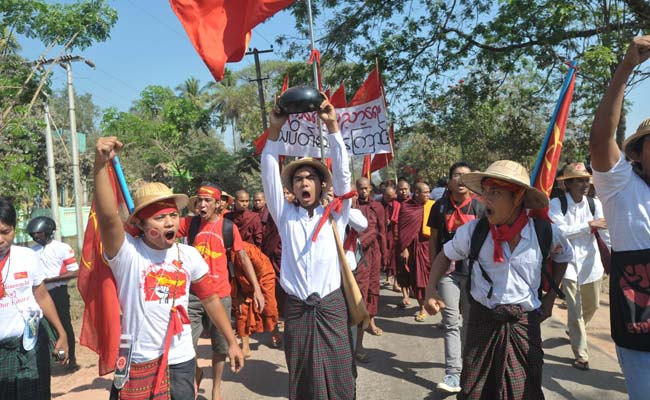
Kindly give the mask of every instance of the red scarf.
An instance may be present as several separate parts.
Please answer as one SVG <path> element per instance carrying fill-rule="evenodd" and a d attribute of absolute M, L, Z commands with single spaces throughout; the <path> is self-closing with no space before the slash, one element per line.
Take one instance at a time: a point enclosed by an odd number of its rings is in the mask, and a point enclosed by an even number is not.
<path fill-rule="evenodd" d="M 446 227 L 448 232 L 455 232 L 457 228 L 472 220 L 469 216 L 462 212 L 462 209 L 467 207 L 472 201 L 472 197 L 470 196 L 459 205 L 457 206 L 454 200 L 449 193 L 449 199 L 450 203 L 454 209 L 454 211 L 446 222 Z"/>
<path fill-rule="evenodd" d="M 528 222 L 528 217 L 524 209 L 522 209 L 521 213 L 512 225 L 502 224 L 504 225 L 496 226 L 490 223 L 490 229 L 494 243 L 493 262 L 500 263 L 505 261 L 503 254 L 502 245 L 503 242 L 509 242 L 521 232 Z"/>
<path fill-rule="evenodd" d="M 320 220 L 316 228 L 312 237 L 312 242 L 315 242 L 320 231 L 325 223 L 328 219 L 332 211 L 335 211 L 336 213 L 340 213 L 343 205 L 343 200 L 350 199 L 358 194 L 355 190 L 353 190 L 341 196 L 336 196 L 328 205 L 325 209 L 323 215 Z"/>

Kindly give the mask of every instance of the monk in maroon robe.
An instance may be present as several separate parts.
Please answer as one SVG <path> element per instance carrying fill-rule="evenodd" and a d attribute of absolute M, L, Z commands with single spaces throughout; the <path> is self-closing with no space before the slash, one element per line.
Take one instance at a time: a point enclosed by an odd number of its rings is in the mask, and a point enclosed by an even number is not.
<path fill-rule="evenodd" d="M 396 232 L 394 239 L 395 246 L 394 247 L 393 256 L 396 263 L 396 274 L 395 279 L 400 287 L 403 298 L 398 305 L 400 308 L 404 308 L 410 305 L 410 274 L 409 269 L 404 260 L 401 256 L 398 243 L 399 241 L 399 213 L 398 218 Z M 404 180 L 399 180 L 397 184 L 396 195 L 396 199 L 400 205 L 400 213 L 401 211 L 401 204 L 411 199 L 410 184 Z"/>
<path fill-rule="evenodd" d="M 284 305 L 286 298 L 286 294 L 279 283 L 282 247 L 281 240 L 277 227 L 268 210 L 263 192 L 256 192 L 253 197 L 253 211 L 257 213 L 260 217 L 263 228 L 263 233 L 261 249 L 264 254 L 269 258 L 275 272 L 277 282 L 276 287 L 276 299 L 280 316 L 284 318 Z"/>
<path fill-rule="evenodd" d="M 239 190 L 235 193 L 234 210 L 224 216 L 234 222 L 238 227 L 242 240 L 261 247 L 263 236 L 263 226 L 259 215 L 249 210 L 250 198 L 249 194 L 244 190 Z"/>
<path fill-rule="evenodd" d="M 387 283 L 393 287 L 393 291 L 399 291 L 396 278 L 397 272 L 397 263 L 395 255 L 395 249 L 398 238 L 398 233 L 397 226 L 400 208 L 400 203 L 396 199 L 396 191 L 394 186 L 387 186 L 384 190 L 382 198 L 382 204 L 384 208 L 385 224 L 385 237 L 382 255 L 382 265 L 386 274 L 387 279 Z"/>
<path fill-rule="evenodd" d="M 414 198 L 401 203 L 398 225 L 399 233 L 398 250 L 406 268 L 409 272 L 411 289 L 420 306 L 420 311 L 416 316 L 416 321 L 423 322 L 427 314 L 424 308 L 425 291 L 427 286 L 430 270 L 428 242 L 430 237 L 426 233 L 426 228 L 423 223 L 427 206 L 429 210 L 432 203 L 429 199 L 430 190 L 426 183 L 415 183 Z"/>
<path fill-rule="evenodd" d="M 372 199 L 372 187 L 369 179 L 362 177 L 357 180 L 356 185 L 358 196 L 356 208 L 360 210 L 369 223 L 365 231 L 359 233 L 359 238 L 364 257 L 357 267 L 355 276 L 362 292 L 367 309 L 371 317 L 367 332 L 379 336 L 384 332 L 376 326 L 374 318 L 377 314 L 380 289 L 380 274 L 382 257 L 381 252 L 381 245 L 384 234 L 384 213 L 382 205 Z M 362 362 L 367 358 L 363 349 L 363 329 L 359 329 L 357 336 L 357 359 Z"/>

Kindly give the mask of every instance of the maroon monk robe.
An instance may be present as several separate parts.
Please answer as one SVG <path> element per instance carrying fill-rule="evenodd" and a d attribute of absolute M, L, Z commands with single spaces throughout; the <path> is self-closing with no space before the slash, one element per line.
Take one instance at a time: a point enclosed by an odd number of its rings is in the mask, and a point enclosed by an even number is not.
<path fill-rule="evenodd" d="M 397 267 L 395 250 L 398 234 L 397 226 L 400 204 L 397 200 L 393 200 L 385 205 L 382 201 L 382 204 L 384 208 L 385 222 L 385 226 L 384 245 L 382 255 L 382 264 L 385 269 L 387 276 L 397 276 Z"/>
<path fill-rule="evenodd" d="M 282 247 L 281 240 L 276 224 L 270 214 L 266 205 L 258 211 L 256 211 L 260 217 L 263 227 L 263 235 L 261 249 L 264 254 L 269 258 L 274 269 L 276 278 L 276 284 L 275 293 L 279 313 L 281 317 L 284 317 L 284 307 L 287 296 L 280 284 L 280 271 Z"/>
<path fill-rule="evenodd" d="M 377 315 L 380 285 L 381 251 L 379 239 L 382 227 L 383 211 L 380 215 L 378 212 L 381 208 L 378 202 L 365 200 L 357 199 L 357 207 L 368 221 L 368 225 L 367 229 L 360 233 L 359 236 L 364 257 L 357 269 L 355 277 L 358 283 L 369 313 L 372 316 Z"/>
<path fill-rule="evenodd" d="M 411 288 L 415 296 L 418 301 L 423 301 L 425 297 L 425 291 L 428 281 L 430 269 L 429 256 L 429 237 L 422 235 L 422 228 L 424 213 L 424 205 L 416 203 L 414 200 L 410 199 L 401 203 L 401 206 L 398 223 L 399 237 L 397 249 L 399 255 L 404 249 L 408 248 L 409 256 L 407 267 L 410 273 L 410 282 Z"/>
<path fill-rule="evenodd" d="M 249 210 L 244 210 L 242 211 L 233 211 L 225 215 L 225 217 L 231 220 L 238 227 L 242 240 L 255 245 L 261 248 L 263 235 L 263 228 L 260 216 L 256 213 Z"/>

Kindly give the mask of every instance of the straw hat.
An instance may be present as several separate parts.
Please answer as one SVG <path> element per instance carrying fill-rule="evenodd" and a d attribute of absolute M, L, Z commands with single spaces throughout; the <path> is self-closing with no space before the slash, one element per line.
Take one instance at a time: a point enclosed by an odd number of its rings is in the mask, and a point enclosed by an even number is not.
<path fill-rule="evenodd" d="M 143 185 L 139 188 L 137 190 L 134 197 L 134 209 L 127 219 L 127 223 L 133 223 L 133 219 L 137 214 L 140 211 L 147 206 L 162 200 L 170 199 L 174 200 L 179 210 L 180 210 L 187 206 L 188 202 L 188 197 L 183 194 L 175 194 L 164 184 L 157 182 L 151 182 Z"/>
<path fill-rule="evenodd" d="M 549 203 L 548 197 L 544 193 L 530 186 L 530 177 L 525 167 L 516 162 L 508 160 L 501 160 L 493 162 L 484 172 L 474 172 L 466 174 L 461 177 L 461 183 L 474 192 L 480 194 L 482 193 L 481 181 L 485 178 L 493 178 L 516 184 L 525 188 L 526 192 L 524 196 L 524 207 L 531 209 L 546 208 Z"/>
<path fill-rule="evenodd" d="M 581 162 L 576 163 L 572 163 L 566 166 L 562 175 L 556 178 L 559 182 L 560 181 L 577 178 L 591 178 L 591 175 L 586 168 L 586 166 Z"/>
<path fill-rule="evenodd" d="M 638 157 L 638 155 L 634 155 L 634 148 L 638 140 L 649 134 L 650 134 L 650 118 L 643 120 L 636 132 L 625 140 L 623 144 L 623 150 L 626 156 L 635 161 Z"/>
<path fill-rule="evenodd" d="M 318 171 L 323 178 L 323 180 L 326 185 L 323 191 L 323 195 L 332 184 L 332 178 L 329 169 L 322 163 L 310 157 L 306 157 L 301 159 L 293 161 L 283 168 L 281 175 L 283 185 L 291 192 L 293 188 L 293 176 L 297 170 L 303 167 L 311 167 Z"/>
<path fill-rule="evenodd" d="M 222 191 L 221 199 L 226 201 L 226 206 L 231 206 L 234 202 L 235 198 L 231 195 L 225 191 Z"/>

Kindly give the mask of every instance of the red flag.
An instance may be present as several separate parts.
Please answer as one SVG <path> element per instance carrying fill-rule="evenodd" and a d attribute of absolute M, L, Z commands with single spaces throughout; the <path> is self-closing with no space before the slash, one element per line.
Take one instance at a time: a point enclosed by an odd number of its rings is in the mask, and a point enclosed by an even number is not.
<path fill-rule="evenodd" d="M 341 83 L 339 87 L 329 98 L 330 103 L 336 108 L 343 108 L 347 105 L 346 101 L 345 88 L 343 83 Z"/>
<path fill-rule="evenodd" d="M 269 135 L 269 131 L 268 129 L 263 132 L 263 134 L 256 138 L 253 142 L 255 149 L 255 155 L 258 156 L 260 155 L 264 148 Z M 289 77 L 288 72 L 284 78 L 283 84 L 281 90 L 281 94 L 287 90 L 289 86 Z"/>
<path fill-rule="evenodd" d="M 103 256 L 103 252 L 95 210 L 95 206 L 93 201 L 85 233 L 78 279 L 78 289 L 85 304 L 81 333 L 79 340 L 81 344 L 96 352 L 99 356 L 98 366 L 100 375 L 108 374 L 114 370 L 119 347 L 120 330 L 120 309 L 115 280 L 112 273 Z M 108 163 L 109 174 L 115 195 L 115 200 L 119 208 L 126 209 L 120 188 L 116 181 L 115 174 L 112 164 Z"/>
<path fill-rule="evenodd" d="M 295 0 L 170 0 L 171 7 L 185 29 L 192 43 L 216 80 L 221 81 L 224 75 L 225 63 L 240 61 L 246 52 L 253 28 L 274 14 L 292 4 Z"/>
<path fill-rule="evenodd" d="M 367 178 L 370 179 L 371 173 L 371 155 L 367 153 L 364 157 L 361 175 L 362 176 Z"/>
<path fill-rule="evenodd" d="M 377 99 L 382 96 L 382 85 L 381 76 L 379 73 L 377 65 L 370 73 L 367 78 L 351 100 L 348 104 L 348 106 L 354 106 L 366 103 Z"/>

